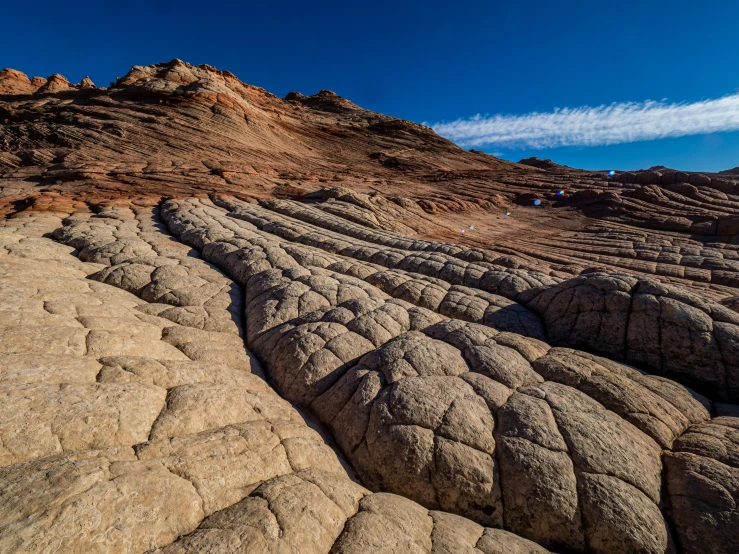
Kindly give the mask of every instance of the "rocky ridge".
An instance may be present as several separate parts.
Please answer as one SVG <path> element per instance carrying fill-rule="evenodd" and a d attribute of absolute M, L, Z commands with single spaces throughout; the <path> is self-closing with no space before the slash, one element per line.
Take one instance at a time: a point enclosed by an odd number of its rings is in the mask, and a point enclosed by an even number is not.
<path fill-rule="evenodd" d="M 734 552 L 739 546 L 739 408 L 739 355 L 737 185 L 728 174 L 698 175 L 659 168 L 610 176 L 527 159 L 516 165 L 482 153 L 463 151 L 422 126 L 369 112 L 329 91 L 280 99 L 225 72 L 178 61 L 134 69 L 104 91 L 87 82 L 73 88 L 59 75 L 36 85 L 13 69 L 0 72 L 0 199 L 5 217 L 0 228 L 0 395 L 1 550 L 24 552 L 476 552 Z"/>

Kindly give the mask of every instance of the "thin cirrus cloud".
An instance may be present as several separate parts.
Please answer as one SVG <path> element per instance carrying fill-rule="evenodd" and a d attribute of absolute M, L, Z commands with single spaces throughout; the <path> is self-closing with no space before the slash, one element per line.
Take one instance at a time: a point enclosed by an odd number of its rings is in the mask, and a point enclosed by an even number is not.
<path fill-rule="evenodd" d="M 479 115 L 466 119 L 436 123 L 430 126 L 438 133 L 461 145 L 470 147 L 493 146 L 514 149 L 530 148 L 537 149 L 571 146 L 597 146 L 699 134 L 739 130 L 739 93 L 717 99 L 688 103 L 669 103 L 656 101 L 617 103 L 595 107 L 564 108 L 545 113 L 535 112 L 523 115 L 498 115 L 487 117 Z"/>

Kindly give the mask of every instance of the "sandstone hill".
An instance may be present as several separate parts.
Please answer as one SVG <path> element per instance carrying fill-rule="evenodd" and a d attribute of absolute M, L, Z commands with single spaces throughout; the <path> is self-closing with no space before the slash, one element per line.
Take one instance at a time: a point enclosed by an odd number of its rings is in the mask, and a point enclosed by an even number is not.
<path fill-rule="evenodd" d="M 533 554 L 546 553 L 734 553 L 739 551 L 739 178 L 736 170 L 700 175 L 660 167 L 627 172 L 584 171 L 533 158 L 514 163 L 456 146 L 423 126 L 368 111 L 329 91 L 279 98 L 224 71 L 176 61 L 133 69 L 105 88 L 87 78 L 75 85 L 59 74 L 44 79 L 5 69 L 0 78 L 0 552 L 69 553 Z"/>

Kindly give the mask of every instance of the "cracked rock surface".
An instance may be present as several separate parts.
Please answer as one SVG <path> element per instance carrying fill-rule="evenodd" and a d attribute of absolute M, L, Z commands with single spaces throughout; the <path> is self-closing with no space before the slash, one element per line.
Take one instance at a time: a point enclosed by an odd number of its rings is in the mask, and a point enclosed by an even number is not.
<path fill-rule="evenodd" d="M 62 222 L 56 217 L 29 217 L 6 221 L 0 229 L 0 275 L 3 343 L 0 355 L 0 505 L 0 550 L 11 552 L 228 552 L 236 540 L 247 552 L 316 552 L 397 549 L 421 540 L 422 552 L 449 543 L 488 553 L 514 547 L 524 552 L 547 552 L 534 543 L 513 534 L 458 518 L 464 527 L 444 523 L 452 515 L 430 511 L 411 501 L 391 494 L 374 494 L 354 481 L 316 424 L 279 396 L 261 377 L 260 363 L 245 350 L 242 338 L 232 330 L 204 331 L 201 319 L 179 322 L 152 315 L 151 304 L 128 292 L 97 280 L 112 267 L 120 267 L 121 276 L 137 270 L 128 258 L 96 257 L 107 264 L 79 261 L 72 249 L 41 236 Z M 181 307 L 204 302 L 218 294 L 201 282 L 218 282 L 220 292 L 239 290 L 232 282 L 183 247 L 148 256 L 175 260 L 190 255 L 192 274 L 211 278 L 170 280 L 149 273 L 149 283 L 168 288 Z M 209 314 L 216 321 L 234 308 L 227 303 Z M 399 527 L 391 536 L 380 531 L 388 525 Z"/>
<path fill-rule="evenodd" d="M 244 288 L 245 343 L 264 364 L 266 376 L 286 399 L 311 413 L 332 434 L 338 448 L 366 487 L 406 497 L 427 508 L 458 516 L 488 527 L 504 529 L 553 550 L 616 552 L 664 552 L 678 549 L 670 490 L 663 485 L 666 452 L 697 426 L 708 424 L 718 408 L 710 400 L 678 383 L 584 351 L 549 345 L 549 321 L 514 300 L 505 299 L 537 324 L 534 332 L 502 330 L 483 318 L 455 318 L 441 308 L 451 288 L 440 276 L 429 282 L 445 294 L 439 302 L 402 300 L 390 294 L 398 288 L 375 285 L 389 263 L 323 242 L 300 240 L 301 225 L 292 221 L 292 235 L 277 225 L 263 223 L 268 213 L 259 212 L 259 226 L 244 218 L 244 208 L 234 201 L 190 198 L 167 201 L 159 208 L 141 209 L 156 222 L 166 222 L 165 236 L 182 241 Z M 82 221 L 70 217 L 53 235 L 85 252 L 100 236 L 111 242 L 101 248 L 124 252 L 140 238 L 111 235 L 129 215 L 102 213 Z M 550 290 L 561 290 L 566 280 L 511 293 L 537 311 L 545 311 L 535 301 Z M 401 284 L 430 277 L 402 268 L 402 260 L 391 267 Z M 106 260 L 112 271 L 135 271 L 125 257 Z M 188 390 L 172 399 L 172 405 L 189 405 Z M 162 433 L 167 434 L 167 411 L 162 414 Z M 226 410 L 220 407 L 210 418 L 226 417 Z M 466 297 L 478 298 L 470 285 Z"/>

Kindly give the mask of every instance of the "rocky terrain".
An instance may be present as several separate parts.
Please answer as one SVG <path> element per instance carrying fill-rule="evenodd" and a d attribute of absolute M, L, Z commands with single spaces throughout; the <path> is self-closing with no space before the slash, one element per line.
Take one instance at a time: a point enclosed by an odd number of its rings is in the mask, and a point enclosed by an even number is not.
<path fill-rule="evenodd" d="M 666 553 L 736 553 L 739 548 L 739 178 L 736 170 L 700 175 L 659 167 L 633 172 L 583 171 L 532 158 L 516 164 L 479 152 L 462 150 L 424 126 L 367 111 L 329 91 L 281 99 L 222 70 L 177 61 L 133 69 L 105 88 L 87 79 L 76 85 L 59 75 L 32 78 L 12 69 L 0 75 L 0 552 L 401 554 Z"/>

